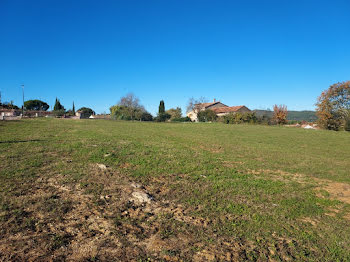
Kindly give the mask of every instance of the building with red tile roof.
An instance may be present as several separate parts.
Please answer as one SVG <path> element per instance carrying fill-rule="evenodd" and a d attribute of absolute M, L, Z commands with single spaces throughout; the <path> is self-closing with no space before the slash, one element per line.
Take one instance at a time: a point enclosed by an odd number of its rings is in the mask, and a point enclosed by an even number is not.
<path fill-rule="evenodd" d="M 236 113 L 238 112 L 243 113 L 247 113 L 252 111 L 244 105 L 238 106 L 234 106 L 230 107 L 214 99 L 214 101 L 210 103 L 205 103 L 195 104 L 194 108 L 195 109 L 187 113 L 187 115 L 191 120 L 196 122 L 198 121 L 198 117 L 197 116 L 200 111 L 209 110 L 211 110 L 215 112 L 218 117 L 223 116 L 232 113 Z"/>

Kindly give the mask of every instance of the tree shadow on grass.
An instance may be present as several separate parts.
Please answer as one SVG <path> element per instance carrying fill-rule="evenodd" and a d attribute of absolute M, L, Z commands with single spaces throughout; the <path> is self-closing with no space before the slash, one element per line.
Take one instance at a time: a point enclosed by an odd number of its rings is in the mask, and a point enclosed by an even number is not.
<path fill-rule="evenodd" d="M 35 139 L 32 139 L 28 140 L 20 140 L 4 141 L 0 141 L 0 144 L 11 143 L 19 143 L 34 142 L 40 142 L 45 141 L 47 140 Z"/>

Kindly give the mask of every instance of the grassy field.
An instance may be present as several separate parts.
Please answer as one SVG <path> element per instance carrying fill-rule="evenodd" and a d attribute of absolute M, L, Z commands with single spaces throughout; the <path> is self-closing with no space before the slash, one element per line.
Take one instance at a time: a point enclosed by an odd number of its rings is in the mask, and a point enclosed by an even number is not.
<path fill-rule="evenodd" d="M 350 261 L 350 133 L 280 127 L 214 124 L 125 122 L 97 120 L 36 119 L 0 123 L 0 261 L 195 261 Z"/>

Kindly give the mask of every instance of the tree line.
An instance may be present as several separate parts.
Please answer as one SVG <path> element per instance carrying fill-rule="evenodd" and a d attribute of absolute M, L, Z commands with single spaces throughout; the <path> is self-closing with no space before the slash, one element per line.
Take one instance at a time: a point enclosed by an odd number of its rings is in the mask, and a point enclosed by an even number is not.
<path fill-rule="evenodd" d="M 29 111 L 46 111 L 50 108 L 49 104 L 41 100 L 35 99 L 33 100 L 28 100 L 24 102 L 24 110 Z M 76 113 L 74 102 L 73 101 L 72 108 L 73 109 L 66 110 L 64 106 L 63 106 L 58 98 L 56 98 L 54 106 L 52 111 L 53 115 L 58 117 L 66 115 L 67 116 L 74 116 Z M 91 116 L 92 115 L 96 113 L 90 108 L 86 107 L 82 107 L 77 110 L 87 117 Z M 0 107 L 8 109 L 20 109 L 18 106 L 14 105 L 12 101 L 9 103 L 1 103 L 1 100 L 0 102 Z"/>
<path fill-rule="evenodd" d="M 316 109 L 317 122 L 320 127 L 324 129 L 339 131 L 340 130 L 350 131 L 350 81 L 343 82 L 339 82 L 332 85 L 326 90 L 321 93 L 317 100 Z M 235 113 L 229 114 L 219 119 L 219 121 L 226 123 L 257 123 L 280 124 L 286 124 L 287 122 L 288 111 L 286 105 L 274 105 L 273 110 L 272 117 L 268 114 L 264 114 L 257 116 L 254 112 L 250 113 Z M 199 111 L 198 117 L 199 121 L 216 121 L 218 120 L 217 114 L 210 110 Z M 188 110 L 194 109 L 196 104 L 203 103 L 203 99 L 189 101 Z"/>
<path fill-rule="evenodd" d="M 53 115 L 58 117 L 65 116 L 75 116 L 76 114 L 75 105 L 73 100 L 72 109 L 66 110 L 62 104 L 61 104 L 59 99 L 57 98 L 56 98 L 54 107 L 52 113 L 53 111 Z M 90 108 L 86 107 L 82 107 L 77 110 L 78 111 L 79 111 L 81 115 L 87 118 L 96 113 Z"/>
<path fill-rule="evenodd" d="M 317 121 L 320 127 L 331 130 L 343 130 L 350 131 L 350 81 L 334 83 L 317 98 L 316 109 Z M 169 121 L 178 122 L 190 122 L 190 118 L 182 116 L 182 111 L 180 107 L 165 109 L 165 104 L 162 99 L 159 104 L 158 114 L 154 117 L 140 104 L 140 100 L 134 94 L 130 93 L 120 99 L 116 105 L 110 107 L 110 111 L 112 119 L 127 120 L 154 121 L 161 122 Z M 198 118 L 200 122 L 209 122 L 218 121 L 230 124 L 249 123 L 282 124 L 287 124 L 288 111 L 286 105 L 274 105 L 272 116 L 269 114 L 258 115 L 254 112 L 246 113 L 232 113 L 219 118 L 212 110 L 198 111 Z M 46 102 L 37 99 L 24 101 L 24 110 L 46 111 L 50 108 Z M 52 113 L 56 116 L 68 115 L 72 116 L 76 114 L 74 102 L 73 101 L 72 109 L 66 110 L 64 106 L 60 103 L 60 100 L 56 98 Z M 187 112 L 195 109 L 198 104 L 206 102 L 204 97 L 202 97 L 197 100 L 192 98 L 188 101 Z M 0 107 L 7 109 L 20 109 L 12 101 L 9 103 L 1 103 L 1 95 L 0 97 Z M 77 110 L 87 116 L 89 116 L 96 113 L 91 108 L 83 107 Z"/>
<path fill-rule="evenodd" d="M 162 99 L 159 104 L 157 116 L 153 117 L 153 115 L 148 112 L 140 103 L 140 100 L 134 94 L 130 93 L 122 97 L 116 105 L 110 107 L 111 118 L 117 120 L 128 120 L 147 121 L 166 122 L 164 121 L 181 122 L 187 122 L 191 120 L 187 117 L 182 117 L 182 111 L 180 107 L 168 109 L 167 111 L 165 108 L 165 103 Z"/>

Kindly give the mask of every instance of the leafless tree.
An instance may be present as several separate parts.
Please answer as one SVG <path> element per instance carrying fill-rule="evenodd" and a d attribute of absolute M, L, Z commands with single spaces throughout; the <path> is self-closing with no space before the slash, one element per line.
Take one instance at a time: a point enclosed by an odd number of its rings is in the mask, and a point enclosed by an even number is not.
<path fill-rule="evenodd" d="M 187 113 L 195 110 L 196 108 L 197 110 L 197 105 L 203 103 L 207 103 L 208 101 L 209 100 L 204 97 L 200 97 L 199 99 L 194 99 L 196 98 L 193 97 L 189 98 L 189 100 L 187 104 L 186 111 Z"/>
<path fill-rule="evenodd" d="M 129 93 L 123 97 L 121 97 L 120 101 L 118 103 L 119 106 L 123 106 L 136 109 L 140 109 L 143 107 L 140 105 L 140 101 L 133 93 Z"/>
<path fill-rule="evenodd" d="M 135 119 L 135 117 L 139 117 L 143 112 L 146 112 L 145 108 L 140 104 L 140 101 L 138 97 L 137 97 L 132 93 L 128 93 L 128 94 L 122 97 L 121 98 L 117 105 L 125 107 L 128 112 L 129 116 L 133 119 Z"/>

